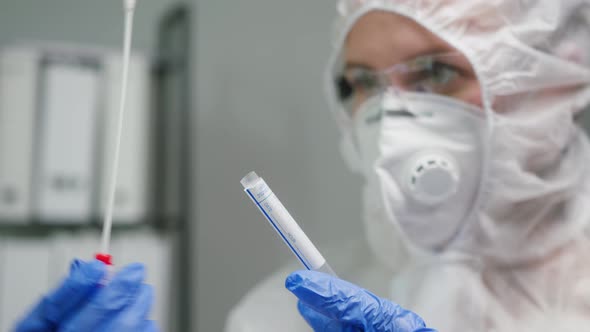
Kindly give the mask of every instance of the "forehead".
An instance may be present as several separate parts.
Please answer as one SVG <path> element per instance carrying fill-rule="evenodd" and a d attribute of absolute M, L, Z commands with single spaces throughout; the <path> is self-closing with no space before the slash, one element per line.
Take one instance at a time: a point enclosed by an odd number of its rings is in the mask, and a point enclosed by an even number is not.
<path fill-rule="evenodd" d="M 376 10 L 364 15 L 353 25 L 346 38 L 344 48 L 344 60 L 348 63 L 360 63 L 378 69 L 387 67 L 394 63 L 407 60 L 413 57 L 421 55 L 448 52 L 453 50 L 453 48 L 431 32 L 411 19 L 391 12 Z"/>

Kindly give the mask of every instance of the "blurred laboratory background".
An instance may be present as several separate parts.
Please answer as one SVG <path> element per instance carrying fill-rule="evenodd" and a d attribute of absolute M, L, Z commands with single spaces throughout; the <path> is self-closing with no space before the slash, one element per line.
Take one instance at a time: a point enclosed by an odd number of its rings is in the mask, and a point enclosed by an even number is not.
<path fill-rule="evenodd" d="M 164 331 L 222 331 L 228 311 L 254 286 L 279 268 L 297 263 L 244 193 L 239 180 L 252 169 L 264 178 L 330 261 L 331 248 L 361 237 L 359 179 L 348 172 L 339 154 L 338 132 L 323 96 L 322 75 L 329 51 L 335 1 L 137 0 L 128 105 L 123 138 L 119 182 L 117 186 L 112 251 L 117 267 L 136 261 L 146 263 L 150 281 L 156 288 L 156 303 L 152 314 Z M 7 331 L 30 306 L 67 274 L 69 262 L 74 258 L 90 259 L 98 250 L 107 184 L 111 170 L 120 84 L 123 19 L 121 0 L 0 0 L 0 331 Z"/>

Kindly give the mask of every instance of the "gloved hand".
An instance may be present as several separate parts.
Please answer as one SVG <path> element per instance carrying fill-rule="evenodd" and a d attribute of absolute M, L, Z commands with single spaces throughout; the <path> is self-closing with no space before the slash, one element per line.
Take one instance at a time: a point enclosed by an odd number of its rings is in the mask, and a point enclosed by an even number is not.
<path fill-rule="evenodd" d="M 437 331 L 426 327 L 423 320 L 416 314 L 407 310 L 392 302 L 380 298 L 366 290 L 350 283 L 323 273 L 312 271 L 297 271 L 288 276 L 286 280 L 286 287 L 299 298 L 298 308 L 301 314 L 312 328 L 316 331 L 335 332 L 363 331 L 368 332 L 435 332 Z"/>
<path fill-rule="evenodd" d="M 42 299 L 34 308 L 15 328 L 14 332 L 70 332 L 74 331 L 97 332 L 109 331 L 126 332 L 153 332 L 158 330 L 154 322 L 147 319 L 153 300 L 153 292 L 150 286 L 143 284 L 145 273 L 143 266 L 139 264 L 132 264 L 126 267 L 116 274 L 112 280 L 105 286 L 99 285 L 106 273 L 106 266 L 101 262 L 95 260 L 88 262 L 74 260 L 71 265 L 70 273 L 60 286 Z"/>

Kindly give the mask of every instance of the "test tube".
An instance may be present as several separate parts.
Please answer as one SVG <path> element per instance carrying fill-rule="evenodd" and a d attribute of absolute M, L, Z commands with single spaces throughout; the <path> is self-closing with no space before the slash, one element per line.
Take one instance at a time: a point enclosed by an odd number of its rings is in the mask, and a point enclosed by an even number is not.
<path fill-rule="evenodd" d="M 328 264 L 325 259 L 283 205 L 263 179 L 258 176 L 255 172 L 251 172 L 240 181 L 245 191 L 286 244 L 302 264 L 309 270 L 313 270 L 337 276 Z"/>

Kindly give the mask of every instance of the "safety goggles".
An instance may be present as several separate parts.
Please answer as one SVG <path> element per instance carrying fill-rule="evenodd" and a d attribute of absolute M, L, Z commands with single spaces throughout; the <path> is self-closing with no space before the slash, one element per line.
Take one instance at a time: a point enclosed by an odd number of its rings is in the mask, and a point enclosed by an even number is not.
<path fill-rule="evenodd" d="M 464 88 L 465 78 L 468 74 L 457 65 L 460 61 L 464 61 L 465 57 L 459 52 L 448 53 L 420 56 L 405 62 L 396 64 L 386 69 L 377 71 L 363 66 L 355 65 L 348 65 L 336 74 L 334 78 L 334 91 L 337 99 L 343 109 L 352 117 L 360 106 L 367 100 L 384 92 L 393 90 L 442 95 L 452 97 L 456 96 Z"/>

